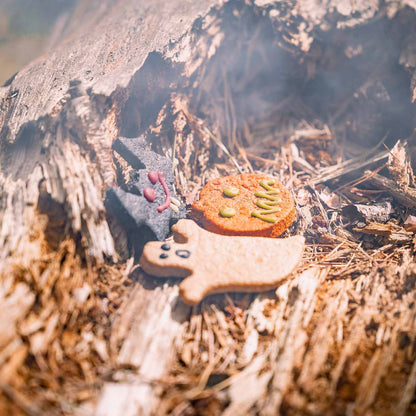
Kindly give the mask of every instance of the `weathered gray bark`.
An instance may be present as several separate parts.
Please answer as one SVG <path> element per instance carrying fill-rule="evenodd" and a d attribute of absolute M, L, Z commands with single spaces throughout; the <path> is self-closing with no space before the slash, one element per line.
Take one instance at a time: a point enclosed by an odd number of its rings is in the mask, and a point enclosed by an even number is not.
<path fill-rule="evenodd" d="M 322 259 L 321 267 L 306 270 L 278 289 L 278 303 L 263 296 L 248 298 L 242 339 L 236 340 L 225 327 L 225 310 L 203 304 L 202 311 L 190 309 L 179 301 L 174 281 L 164 285 L 147 280 L 138 270 L 131 275 L 132 263 L 111 265 L 120 258 L 104 212 L 103 195 L 106 187 L 115 185 L 116 177 L 111 144 L 125 126 L 120 125 L 120 113 L 129 98 L 140 99 L 134 92 L 141 79 L 146 60 L 153 51 L 180 77 L 185 78 L 207 63 L 223 39 L 209 25 L 223 5 L 221 0 L 181 1 L 99 0 L 81 3 L 60 45 L 19 72 L 9 84 L 0 88 L 0 306 L 0 387 L 5 415 L 14 406 L 31 415 L 53 410 L 73 414 L 121 415 L 158 414 L 175 408 L 175 414 L 186 414 L 191 402 L 223 394 L 218 410 L 227 415 L 250 414 L 307 414 L 408 415 L 416 384 L 415 341 L 414 283 L 415 269 L 408 250 L 400 267 L 379 263 L 370 257 L 367 270 L 356 270 L 353 279 L 343 275 L 342 268 L 328 280 L 328 263 L 335 261 L 339 251 Z M 402 7 L 416 7 L 414 1 L 325 1 L 311 0 L 275 2 L 257 0 L 252 7 L 263 8 L 279 31 L 281 15 L 277 12 L 283 2 L 298 26 L 290 42 L 297 51 L 307 51 L 312 44 L 315 28 L 361 26 L 381 13 L 391 17 Z M 205 388 L 219 351 L 209 350 L 209 357 L 197 358 L 201 339 L 209 336 L 211 327 L 221 340 L 221 354 L 241 355 L 241 372 L 211 388 Z M 170 397 L 172 377 L 180 360 L 194 364 L 199 377 L 194 388 L 181 397 Z M 366 256 L 359 246 L 349 246 L 339 237 L 343 255 Z M 59 377 L 76 380 L 65 395 L 55 384 Z M 48 394 L 36 390 L 37 383 L 59 393 Z M 39 368 L 42 380 L 36 379 L 27 367 Z M 84 396 L 80 380 L 91 384 Z M 411 53 L 403 64 L 412 69 Z M 195 22 L 200 22 L 200 31 L 190 31 Z M 267 311 L 272 302 L 275 307 L 270 315 Z"/>
<path fill-rule="evenodd" d="M 5 315 L 0 326 L 2 363 L 10 363 L 1 379 L 5 385 L 11 382 L 29 353 L 35 355 L 46 353 L 50 340 L 63 337 L 63 325 L 69 325 L 73 312 L 82 309 L 88 314 L 93 304 L 108 315 L 107 305 L 95 300 L 98 287 L 95 277 L 90 279 L 73 264 L 66 269 L 73 281 L 62 283 L 65 264 L 52 266 L 54 254 L 68 240 L 76 239 L 87 252 L 88 261 L 102 261 L 103 256 L 116 261 L 117 253 L 104 213 L 103 197 L 105 188 L 116 183 L 111 146 L 118 133 L 117 114 L 127 97 L 126 88 L 151 52 L 167 53 L 171 42 L 175 43 L 189 31 L 194 21 L 208 12 L 215 2 L 115 1 L 81 2 L 60 45 L 19 72 L 9 84 L 0 89 L 1 170 L 0 175 L 0 232 L 1 308 Z M 129 365 L 147 363 L 149 378 L 161 376 L 166 364 L 163 357 L 167 356 L 175 335 L 176 322 L 165 305 L 167 299 L 174 303 L 175 288 L 146 290 L 139 283 L 130 298 L 126 292 L 126 309 L 133 308 L 132 323 L 124 315 L 116 321 L 112 338 L 121 343 L 137 335 L 137 324 L 147 328 L 147 341 L 141 333 L 142 349 L 138 351 L 139 357 L 130 358 L 127 346 L 122 347 L 117 363 Z M 31 347 L 21 341 L 22 332 L 18 329 L 29 316 L 37 321 L 40 328 L 27 334 Z M 83 287 L 92 304 L 80 306 L 74 298 Z M 64 300 L 49 295 L 61 282 L 68 297 Z M 30 312 L 35 308 L 60 310 L 43 321 L 38 312 Z M 5 394 L 21 407 L 27 408 L 21 401 L 4 389 Z M 147 387 L 139 402 L 150 400 L 151 388 Z M 108 359 L 109 345 L 104 345 L 101 358 Z M 43 299 L 35 300 L 35 293 L 44 293 Z M 149 308 L 135 311 L 144 302 Z M 63 256 L 77 257 L 74 251 L 67 253 Z M 40 344 L 35 348 L 32 342 L 37 337 Z M 9 413 L 7 406 L 1 413 Z M 48 279 L 45 274 L 55 274 Z"/>

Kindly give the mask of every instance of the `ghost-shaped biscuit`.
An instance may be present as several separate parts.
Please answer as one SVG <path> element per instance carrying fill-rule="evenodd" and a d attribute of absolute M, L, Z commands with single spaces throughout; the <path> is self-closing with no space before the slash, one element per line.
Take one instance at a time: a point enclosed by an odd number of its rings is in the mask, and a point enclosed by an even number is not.
<path fill-rule="evenodd" d="M 140 265 L 145 272 L 156 277 L 178 277 L 185 278 L 180 285 L 180 295 L 187 304 L 198 304 L 207 294 L 233 291 L 238 292 L 255 292 L 268 290 L 274 288 L 293 271 L 302 257 L 304 246 L 304 237 L 298 236 L 281 239 L 258 237 L 234 236 L 225 236 L 209 232 L 201 228 L 193 220 L 183 219 L 172 227 L 174 235 L 174 243 L 149 242 L 145 246 L 140 261 Z"/>

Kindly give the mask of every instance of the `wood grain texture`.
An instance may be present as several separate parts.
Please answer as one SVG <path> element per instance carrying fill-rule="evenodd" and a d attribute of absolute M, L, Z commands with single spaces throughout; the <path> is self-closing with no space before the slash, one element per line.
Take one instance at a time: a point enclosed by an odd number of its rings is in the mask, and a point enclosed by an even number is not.
<path fill-rule="evenodd" d="M 218 24 L 224 9 L 235 4 L 215 0 L 171 1 L 96 0 L 80 2 L 54 49 L 22 69 L 9 84 L 0 88 L 0 307 L 2 314 L 0 345 L 0 413 L 95 415 L 201 414 L 204 407 L 209 414 L 366 415 L 413 415 L 416 380 L 415 347 L 415 270 L 412 244 L 403 245 L 392 251 L 388 245 L 367 252 L 360 244 L 345 240 L 346 231 L 335 229 L 328 252 L 313 252 L 327 245 L 312 244 L 305 265 L 295 277 L 281 285 L 275 294 L 214 296 L 192 309 L 179 302 L 176 280 L 163 285 L 133 269 L 132 261 L 116 265 L 120 257 L 124 231 L 106 219 L 103 201 L 104 189 L 117 183 L 117 175 L 128 170 L 111 153 L 112 142 L 126 129 L 123 111 L 133 101 L 132 124 L 136 126 L 156 101 L 170 111 L 175 139 L 184 151 L 178 158 L 188 162 L 200 145 L 217 152 L 208 135 L 193 147 L 189 137 L 199 140 L 196 118 L 189 118 L 186 96 L 199 82 L 224 40 L 224 28 Z M 311 50 L 317 31 L 363 27 L 376 18 L 393 19 L 402 9 L 411 14 L 416 7 L 413 1 L 389 1 L 310 0 L 277 2 L 258 0 L 248 7 L 269 20 L 275 35 L 284 33 L 285 48 L 298 57 Z M 414 72 L 414 55 L 410 46 L 401 53 L 401 65 Z M 189 162 L 178 175 L 178 182 L 185 185 L 192 166 Z M 306 213 L 300 225 L 316 218 Z M 148 62 L 157 62 L 158 72 Z M 193 189 L 185 197 L 191 201 Z M 406 45 L 412 45 L 412 33 Z"/>

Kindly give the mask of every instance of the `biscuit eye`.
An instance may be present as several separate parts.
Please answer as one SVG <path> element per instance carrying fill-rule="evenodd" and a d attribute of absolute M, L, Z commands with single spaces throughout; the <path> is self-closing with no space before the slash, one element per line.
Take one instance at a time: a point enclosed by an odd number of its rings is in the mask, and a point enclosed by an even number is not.
<path fill-rule="evenodd" d="M 161 247 L 161 249 L 165 251 L 169 251 L 171 248 L 169 244 L 168 243 L 164 243 Z"/>
<path fill-rule="evenodd" d="M 233 198 L 238 195 L 239 195 L 240 192 L 238 188 L 230 186 L 231 187 L 228 187 L 224 188 L 223 192 L 224 196 L 228 197 L 229 198 Z"/>
<path fill-rule="evenodd" d="M 234 198 L 240 194 L 240 191 L 238 187 L 232 186 L 228 186 L 223 189 L 223 197 L 225 197 L 225 199 L 230 199 Z M 235 216 L 236 215 L 236 211 L 233 207 L 227 206 L 222 206 L 219 211 L 219 215 L 224 218 L 230 218 Z"/>
<path fill-rule="evenodd" d="M 154 189 L 149 187 L 145 187 L 147 188 L 144 188 L 143 193 L 144 197 L 150 202 L 154 202 L 156 198 L 156 194 Z"/>
<path fill-rule="evenodd" d="M 236 215 L 236 211 L 234 208 L 225 206 L 220 209 L 219 213 L 221 216 L 222 217 L 226 218 L 230 218 Z"/>
<path fill-rule="evenodd" d="M 167 253 L 163 253 L 158 256 L 162 259 L 164 259 L 168 258 L 168 254 Z"/>
<path fill-rule="evenodd" d="M 150 181 L 152 184 L 156 184 L 159 180 L 159 172 L 155 171 L 149 171 L 148 173 L 148 177 Z"/>

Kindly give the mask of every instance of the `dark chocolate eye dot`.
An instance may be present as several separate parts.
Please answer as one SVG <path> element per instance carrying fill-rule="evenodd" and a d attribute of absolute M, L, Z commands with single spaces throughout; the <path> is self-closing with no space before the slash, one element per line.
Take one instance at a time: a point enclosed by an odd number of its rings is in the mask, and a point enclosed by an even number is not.
<path fill-rule="evenodd" d="M 168 256 L 168 254 L 166 253 L 162 253 L 160 256 L 161 259 L 166 259 Z"/>
<path fill-rule="evenodd" d="M 166 243 L 161 246 L 162 250 L 169 251 L 171 247 L 170 246 L 170 245 Z"/>
<path fill-rule="evenodd" d="M 189 250 L 178 250 L 174 253 L 178 256 L 182 258 L 189 258 L 191 254 Z"/>

